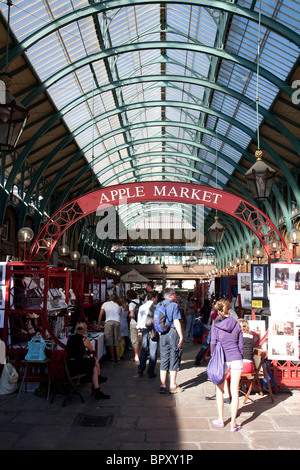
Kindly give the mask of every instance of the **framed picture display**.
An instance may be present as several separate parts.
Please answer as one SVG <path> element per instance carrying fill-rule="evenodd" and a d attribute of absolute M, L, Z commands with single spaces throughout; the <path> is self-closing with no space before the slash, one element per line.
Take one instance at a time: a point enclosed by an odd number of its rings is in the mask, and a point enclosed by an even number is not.
<path fill-rule="evenodd" d="M 299 360 L 299 343 L 298 339 L 300 323 L 300 298 L 295 293 L 288 295 L 282 295 L 281 289 L 277 288 L 276 293 L 270 293 L 270 302 L 271 316 L 269 320 L 268 354 L 269 359 L 284 360 Z"/>
<path fill-rule="evenodd" d="M 271 264 L 270 278 L 270 293 L 274 294 L 293 295 L 300 295 L 300 264 L 276 263 Z"/>
<path fill-rule="evenodd" d="M 247 309 L 251 309 L 251 273 L 238 273 L 238 292 L 240 295 L 242 308 Z"/>
<path fill-rule="evenodd" d="M 6 264 L 8 263 L 4 262 L 0 262 L 0 285 L 3 286 L 5 285 L 6 275 Z"/>
<path fill-rule="evenodd" d="M 268 265 L 251 265 L 251 289 L 252 299 L 266 299 L 268 296 Z"/>
<path fill-rule="evenodd" d="M 298 328 L 296 327 L 295 318 L 287 316 L 285 319 L 281 319 L 270 316 L 269 325 L 268 354 L 268 359 L 287 360 L 299 360 L 299 353 Z"/>

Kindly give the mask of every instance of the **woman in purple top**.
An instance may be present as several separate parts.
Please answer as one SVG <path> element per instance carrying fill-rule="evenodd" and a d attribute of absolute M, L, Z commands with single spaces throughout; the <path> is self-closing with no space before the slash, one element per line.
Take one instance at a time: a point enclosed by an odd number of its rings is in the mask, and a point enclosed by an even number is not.
<path fill-rule="evenodd" d="M 231 399 L 231 431 L 234 432 L 241 430 L 242 426 L 236 424 L 236 418 L 239 402 L 239 384 L 241 375 L 243 368 L 243 337 L 240 324 L 234 318 L 230 316 L 230 303 L 224 299 L 217 302 L 216 306 L 219 316 L 212 325 L 211 334 L 211 353 L 212 355 L 218 340 L 221 344 L 224 351 L 227 368 L 230 369 L 231 379 L 230 383 Z M 216 395 L 219 418 L 213 421 L 213 425 L 220 427 L 224 427 L 223 413 L 224 401 L 223 394 L 225 381 L 216 387 Z"/>

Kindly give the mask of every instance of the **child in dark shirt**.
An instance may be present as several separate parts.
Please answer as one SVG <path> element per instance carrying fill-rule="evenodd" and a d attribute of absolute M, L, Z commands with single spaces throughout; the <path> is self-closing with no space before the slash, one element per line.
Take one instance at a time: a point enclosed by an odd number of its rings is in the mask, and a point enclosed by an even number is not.
<path fill-rule="evenodd" d="M 242 330 L 244 347 L 243 360 L 243 373 L 252 373 L 253 369 L 253 356 L 254 342 L 254 338 L 251 332 L 250 331 L 249 324 L 248 320 L 247 320 L 243 318 L 237 320 L 240 325 Z"/>

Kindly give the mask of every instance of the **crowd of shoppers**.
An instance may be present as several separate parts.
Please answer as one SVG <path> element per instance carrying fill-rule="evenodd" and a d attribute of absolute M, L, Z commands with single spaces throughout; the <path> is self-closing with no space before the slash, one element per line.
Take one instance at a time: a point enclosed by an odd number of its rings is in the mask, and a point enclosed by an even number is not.
<path fill-rule="evenodd" d="M 197 315 L 203 326 L 203 340 L 194 364 L 199 366 L 209 347 L 211 356 L 218 342 L 222 345 L 225 356 L 226 370 L 223 382 L 216 386 L 216 398 L 218 417 L 212 424 L 220 428 L 224 427 L 223 409 L 225 401 L 231 403 L 231 432 L 241 431 L 242 426 L 236 423 L 239 401 L 239 385 L 242 372 L 251 372 L 253 368 L 253 359 L 254 339 L 246 319 L 238 319 L 233 315 L 230 303 L 224 299 L 212 303 L 207 298 L 200 309 L 193 294 L 177 296 L 174 289 L 166 288 L 161 294 L 154 291 L 153 283 L 149 282 L 143 296 L 132 289 L 127 290 L 125 297 L 117 298 L 115 294 L 110 295 L 108 301 L 102 304 L 98 318 L 98 329 L 104 324 L 105 343 L 110 362 L 119 363 L 127 351 L 133 351 L 134 356 L 131 360 L 136 363 L 139 377 L 146 371 L 149 378 L 158 377 L 155 370 L 158 353 L 160 354 L 160 383 L 159 392 L 165 395 L 168 387 L 169 393 L 178 393 L 184 391 L 177 383 L 177 373 L 180 367 L 182 344 L 193 338 L 193 324 Z M 84 373 L 91 379 L 96 391 L 95 398 L 111 398 L 100 391 L 100 383 L 107 381 L 100 373 L 100 365 L 95 357 L 86 358 L 86 351 L 92 352 L 91 342 L 85 337 L 86 325 L 79 323 L 73 336 L 69 338 L 66 348 L 75 373 Z M 158 334 L 153 328 L 153 317 L 156 306 L 160 302 L 165 305 L 167 318 L 170 328 L 167 332 Z"/>

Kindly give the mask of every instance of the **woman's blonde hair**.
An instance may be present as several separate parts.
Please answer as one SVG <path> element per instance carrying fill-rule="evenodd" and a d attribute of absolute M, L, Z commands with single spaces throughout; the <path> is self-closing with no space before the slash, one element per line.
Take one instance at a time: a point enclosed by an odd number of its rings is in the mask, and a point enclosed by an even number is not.
<path fill-rule="evenodd" d="M 224 299 L 220 299 L 222 300 L 217 301 L 215 305 L 215 309 L 218 311 L 219 315 L 226 317 L 229 317 L 231 314 L 230 309 L 231 311 L 231 306 L 230 302 Z"/>
<path fill-rule="evenodd" d="M 86 323 L 82 322 L 78 322 L 76 325 L 75 329 L 75 333 L 85 334 L 84 333 L 86 332 L 87 328 L 87 327 Z"/>
<path fill-rule="evenodd" d="M 117 301 L 118 305 L 122 307 L 124 311 L 128 311 L 129 309 L 125 298 L 123 297 L 119 297 Z"/>
<path fill-rule="evenodd" d="M 241 325 L 242 332 L 245 333 L 249 333 L 250 331 L 249 323 L 247 319 L 242 318 L 237 320 L 240 325 Z"/>

